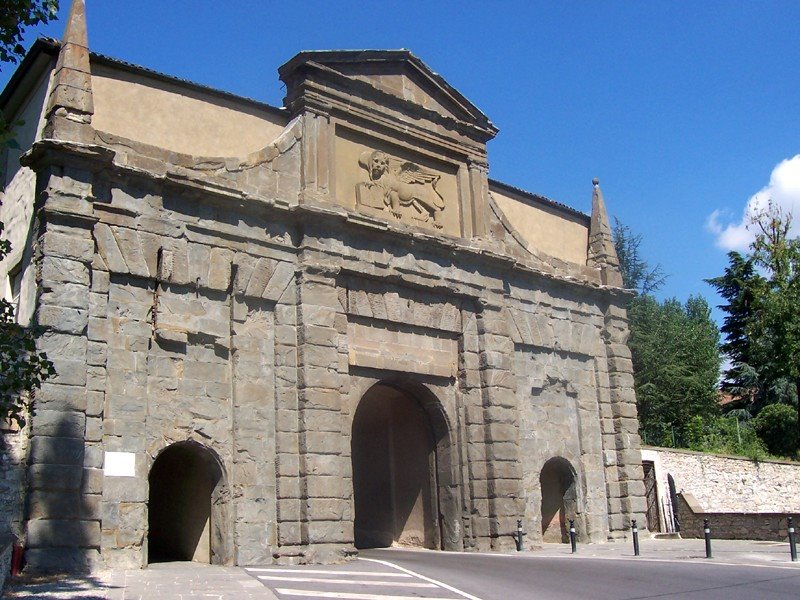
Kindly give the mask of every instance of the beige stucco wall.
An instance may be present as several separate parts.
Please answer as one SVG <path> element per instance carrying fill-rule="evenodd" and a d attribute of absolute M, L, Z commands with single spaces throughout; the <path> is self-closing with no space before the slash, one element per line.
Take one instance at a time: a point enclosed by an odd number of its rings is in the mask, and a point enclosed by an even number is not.
<path fill-rule="evenodd" d="M 32 146 L 34 142 L 40 138 L 44 124 L 44 107 L 47 97 L 51 72 L 48 70 L 39 81 L 16 115 L 10 118 L 11 122 L 22 121 L 13 129 L 19 149 L 8 149 L 3 153 L 2 204 L 0 208 L 0 219 L 5 225 L 3 236 L 11 242 L 12 248 L 10 253 L 0 264 L 0 279 L 3 287 L 2 292 L 7 299 L 11 300 L 8 272 L 21 262 L 25 269 L 22 278 L 21 290 L 17 312 L 17 318 L 20 323 L 28 323 L 34 311 L 35 288 L 34 273 L 25 263 L 29 262 L 29 256 L 23 256 L 26 251 L 30 253 L 30 245 L 27 241 L 31 224 L 33 209 L 36 177 L 32 169 L 19 165 L 20 156 Z"/>
<path fill-rule="evenodd" d="M 531 248 L 567 262 L 582 264 L 586 264 L 588 247 L 588 224 L 583 223 L 577 218 L 530 198 L 518 198 L 491 186 L 490 191 L 496 203 L 505 215 L 509 222 L 528 243 Z"/>
<path fill-rule="evenodd" d="M 92 82 L 95 112 L 92 125 L 98 130 L 173 151 L 199 156 L 242 156 L 262 148 L 277 138 L 288 122 L 288 118 L 246 102 L 240 102 L 167 82 L 146 75 L 113 69 L 107 66 L 95 64 L 92 68 Z"/>

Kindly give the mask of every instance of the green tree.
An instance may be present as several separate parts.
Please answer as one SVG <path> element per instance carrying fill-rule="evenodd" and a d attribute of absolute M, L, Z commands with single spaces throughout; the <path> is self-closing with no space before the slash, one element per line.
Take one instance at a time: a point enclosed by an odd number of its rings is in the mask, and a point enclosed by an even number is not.
<path fill-rule="evenodd" d="M 729 263 L 722 276 L 707 280 L 727 303 L 719 306 L 726 314 L 720 331 L 726 337 L 720 348 L 730 361 L 730 367 L 725 371 L 722 383 L 722 389 L 742 401 L 749 415 L 757 413 L 764 396 L 759 374 L 754 366 L 750 338 L 748 331 L 756 309 L 758 299 L 763 293 L 767 282 L 758 272 L 752 257 L 745 257 L 737 252 L 729 252 L 728 257 Z"/>
<path fill-rule="evenodd" d="M 40 387 L 42 382 L 54 374 L 53 366 L 44 353 L 36 353 L 34 330 L 17 325 L 13 304 L 4 299 L 0 299 L 0 419 L 9 419 L 23 425 L 27 401 L 34 390 Z M 16 63 L 25 52 L 21 44 L 23 32 L 28 27 L 47 22 L 57 16 L 58 0 L 4 0 L 0 5 L 0 67 L 5 63 Z M 0 145 L 13 146 L 12 124 L 8 122 L 4 115 L 0 115 Z M 0 260 L 4 259 L 12 249 L 9 241 L 0 237 Z M 0 222 L 0 236 L 4 228 Z"/>
<path fill-rule="evenodd" d="M 732 365 L 725 375 L 725 384 L 728 390 L 747 404 L 751 414 L 757 414 L 767 406 L 778 403 L 792 405 L 800 412 L 800 310 L 800 240 L 791 236 L 792 218 L 771 202 L 765 210 L 755 215 L 751 224 L 757 234 L 746 257 L 734 252 L 729 254 L 729 264 L 722 276 L 707 281 L 728 301 L 719 308 L 727 313 L 723 330 L 727 338 L 721 349 L 729 356 Z M 767 446 L 774 445 L 774 441 L 764 437 Z"/>
<path fill-rule="evenodd" d="M 673 428 L 685 429 L 694 416 L 711 417 L 719 414 L 717 399 L 717 383 L 721 361 L 718 350 L 719 332 L 710 315 L 710 308 L 702 297 L 692 297 L 684 304 L 673 298 L 660 303 L 651 296 L 644 296 L 631 304 L 628 312 L 631 332 L 629 343 L 633 359 L 634 377 L 641 432 L 647 442 L 671 445 L 672 439 L 664 434 Z"/>
<path fill-rule="evenodd" d="M 653 267 L 641 256 L 641 246 L 643 239 L 641 234 L 635 234 L 615 217 L 613 231 L 614 246 L 620 263 L 620 269 L 625 288 L 636 290 L 640 296 L 648 295 L 653 293 L 662 287 L 667 278 L 660 264 Z"/>
<path fill-rule="evenodd" d="M 56 18 L 59 6 L 58 0 L 4 0 L 0 5 L 0 63 L 15 63 L 23 56 L 25 51 L 22 45 L 23 34 L 26 28 L 46 23 Z"/>
<path fill-rule="evenodd" d="M 662 445 L 686 445 L 683 433 L 694 418 L 711 418 L 719 414 L 717 402 L 717 384 L 721 359 L 718 352 L 719 332 L 710 315 L 710 310 L 705 300 L 699 297 L 692 297 L 684 304 L 675 299 L 659 302 L 651 295 L 663 285 L 667 278 L 660 265 L 652 266 L 642 256 L 642 237 L 616 219 L 613 231 L 615 247 L 625 288 L 637 290 L 638 295 L 629 301 L 628 312 L 630 333 L 629 346 L 631 350 L 641 434 L 645 442 Z"/>

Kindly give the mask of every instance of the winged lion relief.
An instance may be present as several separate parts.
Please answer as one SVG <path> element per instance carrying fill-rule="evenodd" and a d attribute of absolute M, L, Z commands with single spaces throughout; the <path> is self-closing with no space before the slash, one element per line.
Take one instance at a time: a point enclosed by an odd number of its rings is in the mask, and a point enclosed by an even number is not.
<path fill-rule="evenodd" d="M 404 215 L 410 215 L 413 219 L 432 224 L 436 229 L 442 229 L 441 215 L 445 207 L 445 200 L 436 188 L 441 176 L 425 170 L 414 163 L 394 158 L 382 151 L 364 151 L 359 158 L 359 164 L 367 173 L 368 181 L 356 184 L 356 197 L 360 205 L 382 210 L 388 210 L 396 219 L 402 219 Z"/>

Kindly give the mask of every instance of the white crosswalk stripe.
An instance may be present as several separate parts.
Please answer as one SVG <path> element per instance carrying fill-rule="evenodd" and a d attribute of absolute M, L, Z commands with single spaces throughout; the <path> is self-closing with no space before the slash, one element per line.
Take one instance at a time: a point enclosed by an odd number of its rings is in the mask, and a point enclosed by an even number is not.
<path fill-rule="evenodd" d="M 448 600 L 442 596 L 432 597 L 385 595 L 377 595 L 369 593 L 332 592 L 299 590 L 293 589 L 277 588 L 275 591 L 282 595 L 290 596 L 322 598 L 330 598 L 350 600 Z"/>
<path fill-rule="evenodd" d="M 282 581 L 316 583 L 343 584 L 348 585 L 383 586 L 426 588 L 437 588 L 435 584 L 423 582 L 410 582 L 363 580 L 304 577 L 270 576 L 258 575 L 258 579 L 265 581 Z"/>
<path fill-rule="evenodd" d="M 291 569 L 279 568 L 256 568 L 252 567 L 245 570 L 251 573 L 283 573 L 296 574 L 300 573 L 305 574 L 322 574 L 342 576 L 351 576 L 408 578 L 413 576 L 405 573 L 392 573 L 369 571 L 352 571 L 325 569 L 308 569 L 299 567 Z"/>
<path fill-rule="evenodd" d="M 447 584 L 406 569 L 388 561 L 360 558 L 357 564 L 362 568 L 353 569 L 356 563 L 326 568 L 284 567 L 253 567 L 245 569 L 251 576 L 270 588 L 280 598 L 287 600 L 307 598 L 350 600 L 482 600 Z"/>

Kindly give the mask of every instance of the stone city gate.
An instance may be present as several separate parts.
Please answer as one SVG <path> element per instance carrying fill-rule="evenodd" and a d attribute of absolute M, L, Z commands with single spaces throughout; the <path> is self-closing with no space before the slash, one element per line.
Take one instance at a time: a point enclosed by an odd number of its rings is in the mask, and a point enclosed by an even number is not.
<path fill-rule="evenodd" d="M 574 514 L 585 540 L 622 536 L 632 517 L 644 522 L 642 471 L 622 284 L 600 187 L 594 182 L 591 215 L 488 178 L 487 144 L 498 131 L 478 108 L 407 50 L 302 52 L 278 70 L 288 93 L 281 109 L 233 96 L 89 52 L 82 0 L 74 1 L 63 42 L 37 41 L 0 100 L 6 116 L 32 124 L 16 132 L 23 152 L 4 151 L 5 200 L 1 210 L 16 250 L 3 264 L 20 288 L 20 314 L 45 328 L 39 344 L 54 360 L 59 375 L 42 386 L 28 432 L 27 510 L 14 525 L 26 536 L 28 561 L 33 567 L 142 566 L 161 555 L 228 564 L 341 561 L 366 546 L 397 544 L 461 550 L 511 550 L 518 518 L 535 545 L 558 519 Z M 180 508 L 187 489 L 198 501 Z M 552 476 L 553 463 L 572 479 Z"/>

